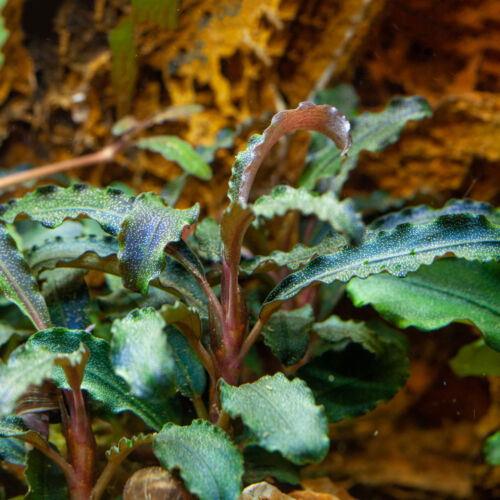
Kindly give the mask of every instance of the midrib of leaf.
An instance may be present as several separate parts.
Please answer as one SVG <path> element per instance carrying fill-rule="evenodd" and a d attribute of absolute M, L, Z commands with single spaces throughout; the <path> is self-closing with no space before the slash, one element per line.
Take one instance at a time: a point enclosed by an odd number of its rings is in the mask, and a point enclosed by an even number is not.
<path fill-rule="evenodd" d="M 154 240 L 156 236 L 159 232 L 159 228 L 163 220 L 159 219 L 158 219 L 152 232 L 151 237 L 146 247 L 147 251 L 146 255 L 150 256 L 150 251 Z M 142 260 L 140 267 L 142 271 L 143 269 L 145 264 L 149 264 L 147 258 L 146 260 Z"/>
<path fill-rule="evenodd" d="M 44 323 L 42 319 L 39 315 L 36 309 L 31 303 L 27 297 L 22 289 L 18 285 L 16 281 L 8 269 L 4 266 L 2 261 L 0 259 L 0 268 L 7 279 L 25 305 L 34 321 L 36 326 L 40 331 L 51 326 Z"/>
<path fill-rule="evenodd" d="M 253 385 L 249 384 L 248 387 L 252 390 L 259 396 L 267 402 L 272 410 L 273 414 L 277 415 L 277 416 L 283 423 L 291 428 L 293 427 L 293 421 L 291 424 L 274 405 L 272 401 L 273 400 L 270 400 L 268 396 L 261 392 Z"/>

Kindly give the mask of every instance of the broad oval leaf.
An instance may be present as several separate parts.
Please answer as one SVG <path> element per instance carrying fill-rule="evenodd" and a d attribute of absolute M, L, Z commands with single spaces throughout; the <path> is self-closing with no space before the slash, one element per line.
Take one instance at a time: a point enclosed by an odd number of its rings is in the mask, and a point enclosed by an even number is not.
<path fill-rule="evenodd" d="M 39 290 L 38 285 L 32 275 L 29 267 L 16 246 L 14 241 L 7 231 L 4 225 L 0 222 L 0 293 L 4 295 L 10 301 L 14 302 L 32 322 L 37 329 L 43 329 L 51 326 L 49 312 L 46 304 Z"/>
<path fill-rule="evenodd" d="M 135 146 L 161 154 L 166 159 L 178 163 L 181 168 L 188 173 L 203 180 L 209 180 L 212 176 L 212 171 L 199 154 L 194 150 L 190 144 L 176 136 L 155 136 L 141 139 L 135 142 Z"/>
<path fill-rule="evenodd" d="M 307 349 L 309 342 L 309 336 L 314 319 L 313 311 L 311 306 L 308 304 L 300 309 L 290 310 L 283 310 L 275 312 L 266 323 L 262 331 L 265 344 L 268 345 L 281 362 L 287 365 L 292 365 L 298 362 L 304 355 Z"/>
<path fill-rule="evenodd" d="M 384 111 L 377 113 L 366 112 L 352 120 L 352 145 L 347 158 L 343 159 L 336 149 L 328 147 L 329 151 L 320 155 L 319 159 L 311 163 L 309 167 L 305 169 L 299 181 L 299 185 L 309 189 L 314 188 L 316 181 L 336 174 L 335 184 L 336 192 L 340 191 L 347 178 L 350 171 L 356 166 L 360 153 L 364 150 L 373 152 L 380 151 L 397 140 L 405 124 L 411 120 L 420 120 L 431 115 L 431 109 L 427 101 L 420 97 L 402 98 L 398 97 L 391 100 Z"/>
<path fill-rule="evenodd" d="M 255 135 L 250 138 L 246 150 L 238 154 L 232 169 L 228 195 L 231 202 L 237 202 L 246 203 L 255 176 L 263 160 L 273 146 L 285 133 L 297 130 L 312 130 L 322 133 L 333 140 L 343 155 L 348 151 L 351 145 L 350 130 L 350 125 L 346 118 L 336 109 L 328 105 L 315 105 L 310 102 L 303 102 L 294 110 L 281 111 L 274 116 L 270 125 L 261 135 Z"/>
<path fill-rule="evenodd" d="M 299 465 L 322 460 L 328 451 L 329 445 L 327 422 L 323 408 L 316 405 L 311 391 L 304 381 L 297 378 L 290 382 L 281 372 L 271 376 L 265 376 L 252 383 L 244 384 L 239 387 L 233 387 L 223 381 L 219 384 L 222 408 L 234 418 L 241 417 L 245 426 L 249 428 L 256 443 L 270 452 L 277 451 L 290 461 Z"/>
<path fill-rule="evenodd" d="M 15 199 L 0 207 L 0 218 L 8 222 L 13 222 L 19 214 L 23 214 L 36 221 L 41 222 L 45 227 L 53 228 L 59 225 L 66 219 L 75 219 L 82 215 L 94 220 L 100 224 L 104 231 L 114 235 L 119 233 L 121 224 L 126 214 L 132 209 L 133 199 L 115 188 L 100 189 L 81 184 L 75 184 L 67 189 L 51 185 L 43 186 L 19 199 Z"/>
<path fill-rule="evenodd" d="M 406 340 L 401 334 L 383 324 L 367 324 L 373 330 L 377 332 L 383 350 L 377 355 L 364 349 L 360 344 L 348 343 L 343 351 L 329 351 L 308 363 L 296 373 L 307 382 L 318 402 L 324 405 L 329 422 L 336 422 L 345 418 L 352 418 L 363 414 L 371 410 L 379 403 L 388 401 L 403 387 L 409 374 L 408 347 Z"/>
<path fill-rule="evenodd" d="M 181 240 L 183 228 L 193 223 L 197 219 L 199 212 L 198 204 L 187 210 L 177 210 L 167 206 L 161 198 L 153 193 L 143 193 L 136 199 L 132 210 L 124 219 L 119 236 L 119 242 L 120 250 L 118 255 L 122 275 L 126 286 L 135 291 L 139 291 L 144 294 L 148 291 L 149 281 L 158 277 L 165 266 L 164 248 L 169 243 Z"/>
<path fill-rule="evenodd" d="M 133 310 L 125 318 L 114 320 L 111 329 L 112 337 L 110 345 L 111 361 L 116 373 L 126 380 L 130 387 L 130 392 L 135 396 L 161 402 L 166 395 L 173 395 L 175 391 L 174 378 L 174 360 L 164 332 L 165 322 L 159 313 L 154 308 L 146 308 Z"/>
<path fill-rule="evenodd" d="M 445 258 L 434 262 L 432 266 L 424 267 L 402 279 L 387 275 L 373 276 L 365 280 L 353 279 L 346 288 L 355 305 L 359 307 L 370 303 L 384 317 L 401 328 L 412 326 L 425 330 L 431 330 L 443 327 L 454 321 L 465 321 L 474 323 L 482 332 L 488 345 L 500 351 L 500 264 L 471 262 L 453 258 Z"/>
<path fill-rule="evenodd" d="M 88 348 L 90 355 L 86 366 L 81 388 L 88 391 L 92 398 L 102 403 L 107 410 L 114 413 L 130 410 L 138 416 L 148 425 L 154 429 L 158 429 L 169 419 L 175 420 L 176 416 L 172 410 L 170 415 L 165 414 L 166 406 L 160 411 L 148 403 L 137 398 L 130 393 L 128 384 L 119 376 L 113 370 L 110 359 L 110 346 L 106 341 L 97 338 L 85 331 L 76 331 L 63 328 L 55 328 L 38 332 L 28 340 L 27 345 L 34 350 L 47 350 L 53 353 L 66 353 L 73 352 L 82 343 Z M 62 369 L 56 368 L 51 378 L 61 387 L 68 388 Z"/>
<path fill-rule="evenodd" d="M 301 270 L 290 275 L 279 283 L 265 300 L 264 307 L 276 301 L 288 300 L 304 288 L 316 282 L 332 283 L 337 280 L 347 282 L 353 277 L 365 278 L 371 275 L 386 272 L 399 277 L 407 276 L 408 272 L 417 270 L 422 264 L 431 264 L 436 257 L 449 253 L 470 260 L 492 261 L 500 256 L 500 227 L 489 222 L 487 218 L 481 215 L 459 214 L 461 215 L 444 215 L 429 223 L 420 225 L 402 224 L 389 231 L 369 234 L 365 240 L 357 247 L 345 248 L 337 253 L 318 257 L 313 260 Z"/>
<path fill-rule="evenodd" d="M 28 452 L 25 474 L 29 488 L 27 493 L 24 497 L 24 500 L 65 500 L 69 498 L 66 478 L 60 468 L 49 458 L 37 449 L 33 449 Z"/>
<path fill-rule="evenodd" d="M 202 500 L 235 500 L 239 497 L 242 487 L 243 459 L 238 449 L 223 430 L 204 420 L 195 420 L 188 426 L 179 426 L 167 423 L 153 439 L 153 449 L 155 454 L 167 470 L 179 469 L 181 476 L 190 492 L 196 495 Z"/>
<path fill-rule="evenodd" d="M 362 237 L 364 230 L 364 225 L 359 214 L 355 211 L 353 202 L 349 199 L 340 201 L 332 193 L 327 192 L 322 195 L 317 195 L 303 188 L 296 189 L 289 186 L 276 186 L 270 194 L 262 196 L 250 206 L 256 217 L 272 218 L 277 215 L 283 215 L 290 210 L 298 210 L 305 215 L 314 215 L 320 220 L 329 223 L 334 230 L 345 235 L 348 242 L 358 242 Z"/>
<path fill-rule="evenodd" d="M 477 341 L 463 346 L 449 363 L 454 372 L 460 377 L 473 376 L 485 376 L 489 375 L 500 376 L 500 353 L 486 345 L 484 338 Z"/>

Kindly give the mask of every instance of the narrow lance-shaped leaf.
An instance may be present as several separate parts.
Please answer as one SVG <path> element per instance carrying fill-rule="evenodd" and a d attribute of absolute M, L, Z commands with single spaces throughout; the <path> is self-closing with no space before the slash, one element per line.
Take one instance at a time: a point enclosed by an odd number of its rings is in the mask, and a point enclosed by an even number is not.
<path fill-rule="evenodd" d="M 133 199 L 115 188 L 108 188 L 104 190 L 87 186 L 83 184 L 76 184 L 68 188 L 61 188 L 50 185 L 41 187 L 19 199 L 15 199 L 0 207 L 0 218 L 11 224 L 19 214 L 24 214 L 36 221 L 41 222 L 45 227 L 53 228 L 59 225 L 66 219 L 75 219 L 83 215 L 98 222 L 105 231 L 116 236 L 120 230 L 120 226 L 125 216 L 132 208 Z"/>
<path fill-rule="evenodd" d="M 264 307 L 272 302 L 288 300 L 304 288 L 316 282 L 332 283 L 337 280 L 345 282 L 356 276 L 361 278 L 384 272 L 400 277 L 406 276 L 409 272 L 417 270 L 421 265 L 432 263 L 435 258 L 449 252 L 469 260 L 491 261 L 500 255 L 500 227 L 492 224 L 483 216 L 463 214 L 442 216 L 430 223 L 421 225 L 403 224 L 390 231 L 371 234 L 357 247 L 343 249 L 335 254 L 317 257 L 304 268 L 282 280 L 266 299 Z"/>
<path fill-rule="evenodd" d="M 170 470 L 178 469 L 188 489 L 201 500 L 235 500 L 239 497 L 242 486 L 243 464 L 243 459 L 238 449 L 223 430 L 204 420 L 195 420 L 188 426 L 181 427 L 169 423 L 154 437 L 153 446 L 154 452 L 164 467 Z"/>
<path fill-rule="evenodd" d="M 119 238 L 120 251 L 118 255 L 120 262 L 120 267 L 125 285 L 131 289 L 145 294 L 151 280 L 159 276 L 165 265 L 164 249 L 167 244 L 181 239 L 183 228 L 195 222 L 199 213 L 198 204 L 187 210 L 177 210 L 166 206 L 163 200 L 153 193 L 146 193 L 139 196 L 136 200 L 132 210 L 123 222 Z"/>
<path fill-rule="evenodd" d="M 133 144 L 142 149 L 146 149 L 161 154 L 165 159 L 176 162 L 186 172 L 203 180 L 209 180 L 212 176 L 212 172 L 210 168 L 196 151 L 192 148 L 190 144 L 175 136 L 154 136 L 152 137 L 144 138 L 137 141 Z"/>
<path fill-rule="evenodd" d="M 500 351 L 500 264 L 491 262 L 483 264 L 452 258 L 445 258 L 437 261 L 431 266 L 422 268 L 401 280 L 389 275 L 372 276 L 365 280 L 353 279 L 346 289 L 357 307 L 370 304 L 384 317 L 401 328 L 412 326 L 426 330 L 441 328 L 454 321 L 472 322 L 481 330 L 488 345 Z"/>
<path fill-rule="evenodd" d="M 276 186 L 271 194 L 260 197 L 255 203 L 250 206 L 256 217 L 264 217 L 269 219 L 277 215 L 283 215 L 290 210 L 298 210 L 305 215 L 315 215 L 318 219 L 329 223 L 334 230 L 345 235 L 348 242 L 358 242 L 363 235 L 364 227 L 360 216 L 355 210 L 352 200 L 339 201 L 334 194 L 328 192 L 322 195 L 317 195 L 308 191 L 304 188 L 295 189 L 289 186 Z"/>
<path fill-rule="evenodd" d="M 81 386 L 82 390 L 87 390 L 92 398 L 102 403 L 107 410 L 114 413 L 130 410 L 140 417 L 146 424 L 155 429 L 159 429 L 168 418 L 176 418 L 173 414 L 168 417 L 159 413 L 146 401 L 142 401 L 131 394 L 127 383 L 113 371 L 110 359 L 110 346 L 106 341 L 97 338 L 85 331 L 76 331 L 63 328 L 55 328 L 36 333 L 28 340 L 27 345 L 34 350 L 48 350 L 52 353 L 64 353 L 73 352 L 83 342 L 90 353 Z M 62 369 L 56 368 L 51 378 L 61 387 L 69 388 Z"/>
<path fill-rule="evenodd" d="M 281 372 L 273 376 L 264 376 L 255 382 L 233 387 L 222 381 L 220 387 L 221 404 L 224 410 L 234 418 L 241 417 L 244 423 L 250 430 L 255 443 L 271 452 L 279 451 L 285 458 L 298 465 L 322 460 L 328 451 L 329 443 L 326 418 L 322 407 L 316 405 L 311 391 L 303 380 L 297 378 L 290 382 Z"/>
<path fill-rule="evenodd" d="M 313 188 L 317 180 L 335 175 L 335 189 L 338 194 L 347 178 L 349 173 L 356 165 L 360 154 L 363 150 L 375 152 L 383 149 L 397 140 L 405 124 L 411 120 L 420 120 L 431 115 L 430 105 L 421 97 L 402 98 L 398 97 L 391 100 L 384 111 L 380 113 L 374 113 L 366 112 L 352 120 L 352 145 L 348 156 L 344 161 L 335 149 L 330 148 L 331 154 L 322 155 L 321 160 L 311 164 L 311 168 L 307 168 L 302 175 L 298 184 L 308 189 Z"/>
<path fill-rule="evenodd" d="M 344 155 L 351 147 L 351 139 L 349 133 L 350 125 L 346 118 L 336 109 L 328 105 L 321 105 L 317 106 L 309 102 L 302 102 L 297 109 L 279 112 L 274 116 L 270 125 L 262 135 L 255 135 L 250 138 L 246 150 L 238 154 L 232 170 L 232 176 L 229 183 L 229 191 L 228 195 L 231 202 L 237 202 L 246 203 L 256 174 L 264 158 L 273 146 L 285 133 L 297 130 L 313 130 L 321 133 L 331 138 Z"/>
<path fill-rule="evenodd" d="M 0 222 L 0 294 L 2 294 L 10 301 L 16 304 L 38 329 L 43 329 L 50 326 L 50 318 L 47 306 L 39 290 L 37 283 L 31 274 L 28 266 L 15 244 L 13 239 L 8 233 L 4 225 Z"/>

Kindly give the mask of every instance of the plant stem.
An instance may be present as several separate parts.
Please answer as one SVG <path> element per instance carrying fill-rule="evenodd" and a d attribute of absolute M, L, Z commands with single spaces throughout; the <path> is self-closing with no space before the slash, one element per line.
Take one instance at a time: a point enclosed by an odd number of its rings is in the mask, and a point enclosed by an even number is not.
<path fill-rule="evenodd" d="M 241 364 L 250 349 L 257 339 L 260 334 L 265 323 L 260 317 L 255 324 L 251 331 L 245 339 L 242 345 L 239 355 L 239 360 Z"/>
<path fill-rule="evenodd" d="M 208 420 L 209 417 L 207 409 L 200 395 L 191 400 L 195 408 L 198 417 L 202 419 Z"/>
<path fill-rule="evenodd" d="M 109 482 L 120 465 L 121 462 L 108 462 L 99 477 L 92 491 L 90 498 L 92 500 L 99 500 L 103 494 Z"/>

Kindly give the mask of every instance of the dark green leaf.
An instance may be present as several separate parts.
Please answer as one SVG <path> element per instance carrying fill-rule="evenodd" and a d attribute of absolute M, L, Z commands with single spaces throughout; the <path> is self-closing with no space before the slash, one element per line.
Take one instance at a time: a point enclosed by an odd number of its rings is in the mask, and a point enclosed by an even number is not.
<path fill-rule="evenodd" d="M 234 418 L 241 417 L 245 426 L 249 428 L 256 443 L 270 452 L 278 451 L 288 460 L 299 465 L 322 460 L 328 451 L 329 443 L 326 420 L 323 408 L 316 405 L 311 391 L 303 380 L 297 378 L 290 382 L 281 372 L 271 376 L 264 376 L 255 382 L 233 387 L 222 381 L 220 385 L 220 396 L 223 409 Z"/>
<path fill-rule="evenodd" d="M 150 400 L 154 399 L 160 401 L 167 396 L 171 396 L 175 393 L 174 376 L 174 359 L 164 331 L 165 322 L 159 313 L 152 308 L 132 310 L 125 318 L 114 321 L 111 330 L 112 334 L 111 347 L 111 359 L 115 372 L 128 382 L 130 391 L 134 396 Z"/>
<path fill-rule="evenodd" d="M 44 380 L 52 378 L 56 370 L 55 363 L 66 357 L 73 364 L 80 362 L 83 353 L 81 344 L 75 344 L 73 350 L 68 350 L 66 355 L 52 352 L 46 348 L 37 349 L 28 344 L 23 344 L 11 353 L 7 365 L 0 361 L 0 416 L 5 416 L 14 413 L 18 399 L 27 391 L 30 385 L 41 385 Z"/>
<path fill-rule="evenodd" d="M 25 473 L 29 488 L 24 500 L 68 500 L 68 490 L 65 476 L 58 466 L 37 449 L 33 449 L 28 453 L 27 466 Z"/>
<path fill-rule="evenodd" d="M 244 484 L 253 484 L 264 480 L 270 476 L 274 478 L 281 483 L 286 483 L 296 485 L 300 483 L 300 478 L 299 467 L 285 459 L 282 455 L 277 452 L 271 453 L 257 446 L 249 446 L 244 449 L 245 473 L 243 478 Z"/>
<path fill-rule="evenodd" d="M 176 136 L 155 136 L 141 139 L 135 142 L 135 146 L 161 154 L 165 159 L 176 162 L 187 173 L 204 180 L 209 180 L 212 176 L 211 168 L 207 165 L 198 153 L 192 148 L 190 144 Z"/>
<path fill-rule="evenodd" d="M 132 15 L 128 15 L 120 20 L 116 27 L 110 31 L 108 36 L 112 59 L 111 77 L 113 85 L 117 109 L 118 116 L 123 116 L 130 111 L 132 99 L 134 94 L 138 73 L 137 55 L 134 40 L 134 24 Z"/>
<path fill-rule="evenodd" d="M 75 184 L 68 188 L 61 188 L 50 185 L 41 187 L 19 199 L 10 201 L 0 207 L 0 218 L 8 222 L 13 222 L 18 215 L 23 214 L 36 221 L 41 222 L 45 227 L 53 228 L 59 225 L 66 219 L 75 219 L 82 215 L 98 222 L 105 231 L 116 236 L 120 230 L 120 226 L 127 213 L 131 210 L 133 198 L 125 195 L 120 191 L 113 188 L 102 189 L 90 187 L 82 184 Z"/>
<path fill-rule="evenodd" d="M 379 113 L 366 112 L 352 120 L 352 145 L 347 158 L 343 160 L 336 149 L 330 148 L 308 167 L 300 178 L 299 185 L 309 189 L 314 188 L 316 181 L 336 174 L 335 188 L 338 193 L 346 180 L 350 171 L 356 166 L 360 152 L 364 150 L 375 152 L 383 149 L 397 140 L 405 124 L 411 120 L 420 120 L 431 115 L 430 105 L 421 97 L 404 98 L 398 97 L 391 100 L 384 111 Z"/>
<path fill-rule="evenodd" d="M 500 465 L 500 432 L 498 432 L 488 438 L 485 443 L 483 449 L 485 456 L 485 461 L 491 465 L 496 466 Z"/>
<path fill-rule="evenodd" d="M 371 303 L 380 314 L 401 328 L 413 326 L 426 330 L 441 328 L 454 321 L 471 321 L 483 332 L 486 342 L 492 347 L 500 351 L 500 266 L 497 262 L 483 264 L 452 258 L 445 258 L 434 262 L 432 266 L 422 267 L 418 272 L 409 274 L 406 278 L 400 279 L 387 275 L 374 276 L 365 280 L 353 279 L 346 288 L 356 306 Z"/>
<path fill-rule="evenodd" d="M 164 304 L 159 312 L 168 325 L 173 325 L 180 331 L 190 337 L 201 338 L 202 334 L 202 327 L 200 318 L 195 309 L 188 307 L 184 304 L 178 301 L 172 304 Z"/>
<path fill-rule="evenodd" d="M 181 476 L 190 492 L 198 496 L 200 500 L 235 500 L 239 497 L 242 486 L 243 464 L 242 456 L 227 434 L 221 429 L 204 420 L 194 420 L 190 426 L 182 427 L 167 423 L 160 432 L 154 437 L 153 446 L 154 452 L 164 467 L 170 470 L 178 468 Z"/>
<path fill-rule="evenodd" d="M 312 307 L 308 304 L 300 309 L 292 310 L 282 310 L 275 313 L 266 323 L 262 331 L 265 344 L 269 346 L 275 355 L 286 365 L 292 365 L 298 362 L 304 355 L 307 349 L 309 341 L 309 336 L 314 319 Z"/>
<path fill-rule="evenodd" d="M 183 395 L 192 398 L 202 395 L 206 386 L 206 374 L 204 369 L 196 354 L 186 338 L 178 331 L 173 327 L 167 327 L 167 339 L 174 362 L 174 376 L 177 387 Z"/>
<path fill-rule="evenodd" d="M 85 272 L 80 270 L 70 269 L 53 269 L 55 270 L 45 271 L 41 277 L 44 281 L 42 288 L 42 292 L 48 305 L 52 320 L 54 325 L 66 327 L 70 329 L 84 329 L 88 327 L 91 322 L 89 316 L 90 298 L 88 288 L 84 279 Z"/>
<path fill-rule="evenodd" d="M 316 104 L 327 104 L 335 107 L 348 118 L 352 118 L 356 114 L 359 103 L 359 99 L 353 86 L 348 84 L 339 84 L 333 88 L 325 89 L 316 93 L 313 99 Z"/>
<path fill-rule="evenodd" d="M 485 340 L 481 339 L 477 341 L 463 346 L 456 355 L 449 363 L 455 373 L 460 377 L 473 376 L 484 376 L 491 375 L 500 376 L 500 353 L 486 345 Z"/>
<path fill-rule="evenodd" d="M 178 0 L 132 0 L 132 4 L 134 8 L 137 21 L 142 22 L 148 21 L 156 24 L 164 29 L 169 28 L 175 28 L 177 24 Z"/>
<path fill-rule="evenodd" d="M 220 262 L 222 257 L 222 242 L 220 232 L 220 228 L 213 218 L 207 217 L 197 224 L 193 237 L 195 244 L 194 249 L 199 256 L 203 259 L 214 262 Z"/>
<path fill-rule="evenodd" d="M 160 195 L 167 205 L 174 207 L 175 206 L 185 187 L 188 177 L 188 173 L 184 172 L 176 177 L 165 185 Z"/>
<path fill-rule="evenodd" d="M 309 102 L 302 102 L 297 109 L 279 112 L 274 116 L 270 125 L 262 135 L 255 135 L 250 138 L 246 150 L 238 154 L 232 169 L 232 174 L 229 184 L 229 191 L 228 195 L 231 202 L 246 203 L 255 176 L 263 160 L 273 146 L 285 133 L 297 130 L 313 130 L 321 133 L 332 139 L 344 155 L 351 146 L 351 139 L 349 134 L 350 124 L 338 110 L 327 105 L 317 106 Z"/>
<path fill-rule="evenodd" d="M 47 306 L 40 292 L 36 281 L 31 275 L 29 267 L 18 250 L 12 238 L 6 230 L 4 225 L 0 222 L 0 294 L 2 294 L 10 301 L 16 304 L 38 329 L 46 328 L 50 326 L 50 318 Z"/>
<path fill-rule="evenodd" d="M 20 417 L 10 416 L 0 418 L 0 438 L 17 438 L 21 440 L 35 445 L 39 448 L 44 448 L 50 446 L 44 438 L 43 438 L 36 432 L 27 427 L 26 425 Z"/>
<path fill-rule="evenodd" d="M 131 211 L 126 217 L 123 222 L 119 237 L 120 250 L 119 254 L 120 266 L 125 285 L 135 291 L 139 291 L 144 294 L 148 291 L 149 281 L 159 276 L 165 265 L 164 249 L 167 244 L 181 239 L 183 228 L 195 221 L 199 213 L 199 205 L 186 210 L 177 210 L 166 206 L 163 200 L 153 193 L 144 193 L 137 198 Z"/>
<path fill-rule="evenodd" d="M 364 279 L 372 274 L 386 272 L 402 278 L 412 271 L 416 271 L 422 264 L 431 264 L 436 257 L 449 253 L 470 260 L 492 261 L 500 256 L 500 227 L 492 224 L 483 215 L 460 214 L 462 215 L 444 215 L 427 224 L 420 225 L 404 224 L 386 232 L 368 234 L 364 241 L 358 247 L 346 248 L 334 254 L 315 258 L 304 268 L 282 280 L 266 299 L 265 305 L 278 301 L 288 300 L 304 288 L 316 282 L 332 283 L 337 280 L 345 282 L 356 276 Z"/>
<path fill-rule="evenodd" d="M 25 466 L 26 464 L 27 455 L 28 451 L 24 442 L 18 439 L 14 438 L 0 438 L 0 460 L 4 461 L 8 463 L 21 466 Z"/>
<path fill-rule="evenodd" d="M 115 413 L 130 410 L 140 417 L 146 424 L 155 429 L 159 429 L 168 418 L 175 419 L 175 415 L 159 415 L 156 410 L 146 401 L 142 401 L 130 394 L 129 387 L 127 383 L 113 371 L 110 359 L 110 346 L 106 341 L 99 339 L 84 331 L 74 331 L 63 328 L 55 328 L 37 333 L 28 340 L 27 344 L 35 350 L 48 351 L 55 353 L 62 353 L 73 352 L 82 343 L 86 345 L 90 353 L 90 357 L 87 363 L 81 388 L 88 391 L 92 398 L 101 402 L 108 411 Z M 56 368 L 52 378 L 59 386 L 68 388 L 62 369 Z"/>
<path fill-rule="evenodd" d="M 352 200 L 339 201 L 330 191 L 322 195 L 317 195 L 303 188 L 296 189 L 289 186 L 276 186 L 270 195 L 263 196 L 256 200 L 250 207 L 257 218 L 264 217 L 269 219 L 277 215 L 283 215 L 290 210 L 298 210 L 305 215 L 315 215 L 318 219 L 329 223 L 333 229 L 345 235 L 349 242 L 358 242 L 363 235 L 364 227 L 359 214 L 355 212 Z"/>
<path fill-rule="evenodd" d="M 347 321 L 342 320 L 337 316 L 331 316 L 321 323 L 314 323 L 312 330 L 329 345 L 331 345 L 337 350 L 343 350 L 349 342 L 360 344 L 365 349 L 375 354 L 381 353 L 383 345 L 375 332 L 363 322 Z"/>
<path fill-rule="evenodd" d="M 383 347 L 383 351 L 377 356 L 366 350 L 359 344 L 349 343 L 343 351 L 329 351 L 306 365 L 298 371 L 298 375 L 303 378 L 311 388 L 317 401 L 324 405 L 328 420 L 332 422 L 361 415 L 371 410 L 378 404 L 389 400 L 402 388 L 409 374 L 406 339 L 399 333 L 381 324 L 368 324 L 378 334 L 379 340 Z"/>

